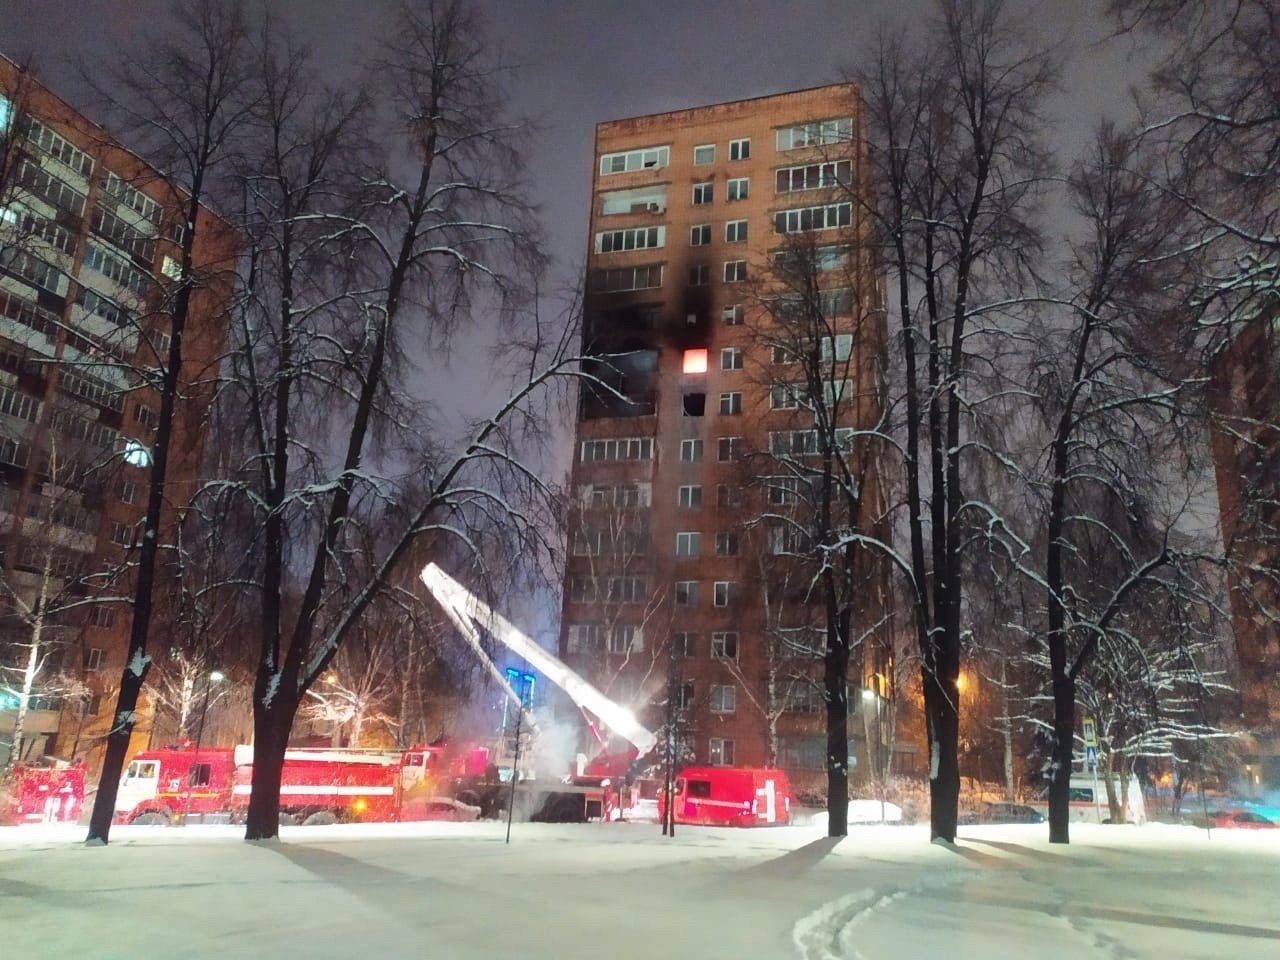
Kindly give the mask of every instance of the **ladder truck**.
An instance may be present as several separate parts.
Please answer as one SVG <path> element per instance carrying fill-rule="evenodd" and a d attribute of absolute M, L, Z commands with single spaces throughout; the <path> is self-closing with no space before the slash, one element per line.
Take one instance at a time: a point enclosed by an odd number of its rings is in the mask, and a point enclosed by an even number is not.
<path fill-rule="evenodd" d="M 499 685 L 525 717 L 536 737 L 537 727 L 522 698 L 483 649 L 481 629 L 561 689 L 586 715 L 589 727 L 601 747 L 596 756 L 559 785 L 517 784 L 517 804 L 533 819 L 568 820 L 609 819 L 618 784 L 638 760 L 650 753 L 657 744 L 657 736 L 638 722 L 632 711 L 607 697 L 557 657 L 550 653 L 432 562 L 420 572 L 423 583 Z M 621 752 L 609 752 L 607 737 L 595 723 L 628 742 L 631 747 Z"/>

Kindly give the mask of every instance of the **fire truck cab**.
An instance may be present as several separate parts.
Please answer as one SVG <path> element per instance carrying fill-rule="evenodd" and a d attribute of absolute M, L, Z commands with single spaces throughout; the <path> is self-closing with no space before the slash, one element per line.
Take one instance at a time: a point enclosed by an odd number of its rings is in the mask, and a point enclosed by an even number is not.
<path fill-rule="evenodd" d="M 115 808 L 116 822 L 150 824 L 170 822 L 184 816 L 204 816 L 225 811 L 230 793 L 234 764 L 231 750 L 223 748 L 202 748 L 198 751 L 180 746 L 168 749 L 144 751 L 129 762 L 119 785 Z"/>

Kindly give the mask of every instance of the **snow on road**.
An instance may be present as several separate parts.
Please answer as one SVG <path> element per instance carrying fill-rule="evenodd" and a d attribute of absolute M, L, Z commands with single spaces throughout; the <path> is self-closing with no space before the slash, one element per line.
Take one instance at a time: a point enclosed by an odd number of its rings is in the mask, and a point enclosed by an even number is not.
<path fill-rule="evenodd" d="M 284 828 L 280 844 L 245 844 L 233 827 L 117 827 L 107 848 L 84 848 L 82 828 L 3 828 L 0 836 L 0 955 L 35 960 L 141 960 L 403 958 L 562 960 L 696 957 L 700 960 L 832 960 L 937 957 L 990 960 L 1249 958 L 1280 956 L 1280 918 L 1273 909 L 1280 859 L 1280 832 L 1196 831 L 1188 827 L 1074 825 L 1071 847 L 1049 846 L 1044 826 L 965 827 L 955 848 L 929 844 L 923 827 L 856 827 L 839 843 L 810 828 L 737 831 L 681 827 L 671 842 L 653 824 L 515 825 L 510 847 L 494 822 Z"/>

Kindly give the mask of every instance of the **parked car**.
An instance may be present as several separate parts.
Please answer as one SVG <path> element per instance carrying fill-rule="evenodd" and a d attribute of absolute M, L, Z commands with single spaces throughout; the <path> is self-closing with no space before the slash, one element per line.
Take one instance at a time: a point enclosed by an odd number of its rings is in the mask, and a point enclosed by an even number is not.
<path fill-rule="evenodd" d="M 1253 829 L 1274 829 L 1280 827 L 1280 825 L 1259 814 L 1244 809 L 1231 809 L 1209 813 L 1210 822 L 1213 827 L 1220 828 Z"/>
<path fill-rule="evenodd" d="M 1003 802 L 985 802 L 976 810 L 961 815 L 959 822 L 964 825 L 989 824 L 1029 824 L 1046 822 L 1044 815 L 1032 807 L 1022 804 Z"/>

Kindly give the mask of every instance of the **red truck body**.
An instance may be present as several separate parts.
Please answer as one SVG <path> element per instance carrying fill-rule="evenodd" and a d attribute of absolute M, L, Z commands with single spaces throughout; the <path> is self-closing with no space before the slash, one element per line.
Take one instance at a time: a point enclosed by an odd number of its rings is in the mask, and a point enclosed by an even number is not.
<path fill-rule="evenodd" d="M 481 815 L 495 816 L 511 795 L 511 784 L 499 781 L 490 751 L 479 747 L 450 748 L 444 745 L 420 745 L 401 752 L 387 751 L 293 748 L 286 751 L 281 780 L 280 813 L 302 823 L 312 817 L 348 822 L 380 822 L 475 818 Z M 185 819 L 228 818 L 237 822 L 246 816 L 252 785 L 252 747 L 234 748 L 176 748 L 142 751 L 131 760 L 122 778 L 116 804 L 117 823 L 165 823 Z M 573 821 L 612 818 L 614 793 L 608 779 L 595 777 L 571 784 L 519 783 L 514 794 L 519 812 L 528 818 Z"/>
<path fill-rule="evenodd" d="M 78 764 L 74 765 L 36 766 L 16 764 L 11 772 L 8 803 L 0 803 L 0 824 L 73 822 L 78 819 L 83 807 L 85 790 L 84 766 Z"/>
<path fill-rule="evenodd" d="M 752 827 L 789 824 L 792 793 L 785 772 L 775 769 L 712 767 L 689 767 L 680 771 L 673 786 L 675 822 L 679 824 Z M 659 793 L 659 817 L 665 816 L 665 797 Z"/>

